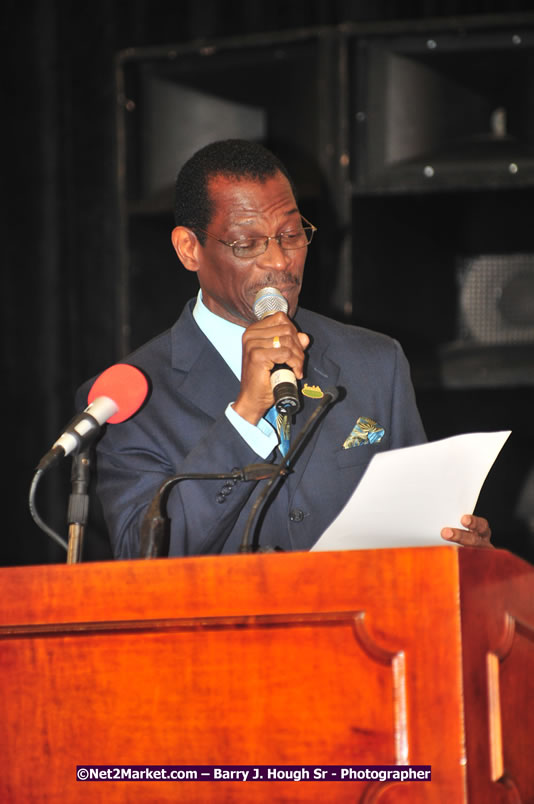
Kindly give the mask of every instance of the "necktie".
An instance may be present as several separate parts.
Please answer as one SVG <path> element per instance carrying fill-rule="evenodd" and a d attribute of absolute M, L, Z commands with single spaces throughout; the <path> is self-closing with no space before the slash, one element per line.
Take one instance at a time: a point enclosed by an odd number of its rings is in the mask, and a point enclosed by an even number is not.
<path fill-rule="evenodd" d="M 280 442 L 279 447 L 282 456 L 285 456 L 290 447 L 290 417 L 286 414 L 277 412 L 277 411 L 274 405 L 265 415 L 265 417 L 273 427 L 275 427 L 278 434 Z"/>

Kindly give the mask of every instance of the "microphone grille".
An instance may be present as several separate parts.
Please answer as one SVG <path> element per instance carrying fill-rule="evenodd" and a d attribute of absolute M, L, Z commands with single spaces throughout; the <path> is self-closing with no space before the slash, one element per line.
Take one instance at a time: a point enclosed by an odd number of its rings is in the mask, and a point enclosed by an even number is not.
<path fill-rule="evenodd" d="M 88 394 L 88 403 L 92 403 L 99 397 L 109 397 L 118 407 L 118 411 L 106 420 L 113 424 L 121 422 L 132 416 L 141 406 L 144 402 L 149 390 L 147 378 L 143 372 L 131 364 L 118 363 L 109 367 L 95 380 Z"/>
<path fill-rule="evenodd" d="M 256 294 L 253 306 L 253 311 L 256 318 L 260 320 L 274 313 L 279 312 L 287 313 L 289 305 L 286 299 L 278 289 L 270 287 L 265 287 Z"/>

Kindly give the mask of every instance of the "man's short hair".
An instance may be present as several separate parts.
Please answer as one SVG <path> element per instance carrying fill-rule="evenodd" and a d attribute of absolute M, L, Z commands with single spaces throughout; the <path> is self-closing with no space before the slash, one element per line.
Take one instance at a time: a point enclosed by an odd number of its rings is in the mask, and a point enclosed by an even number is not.
<path fill-rule="evenodd" d="M 250 179 L 262 182 L 280 172 L 287 178 L 295 195 L 295 188 L 287 170 L 280 160 L 270 151 L 259 143 L 237 139 L 229 139 L 212 143 L 197 151 L 183 166 L 177 175 L 175 193 L 175 222 L 177 226 L 184 226 L 194 231 L 200 243 L 204 245 L 206 238 L 201 229 L 207 230 L 214 213 L 214 205 L 209 193 L 208 185 L 210 180 L 217 176 L 224 176 L 237 179 Z"/>

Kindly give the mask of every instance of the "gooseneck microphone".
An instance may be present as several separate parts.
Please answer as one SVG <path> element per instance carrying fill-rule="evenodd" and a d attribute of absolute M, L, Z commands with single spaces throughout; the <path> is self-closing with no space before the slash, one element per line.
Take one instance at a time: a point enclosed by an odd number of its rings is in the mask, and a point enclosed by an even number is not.
<path fill-rule="evenodd" d="M 298 457 L 316 425 L 317 421 L 321 418 L 329 406 L 339 398 L 339 389 L 334 387 L 325 391 L 323 397 L 313 411 L 279 465 L 275 464 L 274 467 L 277 471 L 271 473 L 251 509 L 243 534 L 240 549 L 241 553 L 257 552 L 258 544 L 253 544 L 252 537 L 255 523 L 259 520 L 260 511 L 276 487 L 275 483 L 289 473 L 288 467 L 293 464 Z M 269 552 L 269 548 L 264 547 L 262 551 Z M 270 548 L 275 550 L 278 548 Z"/>
<path fill-rule="evenodd" d="M 300 407 L 296 377 L 290 367 L 285 364 L 275 364 L 271 372 L 271 383 L 277 412 L 289 415 L 296 413 Z M 287 314 L 289 305 L 286 299 L 278 289 L 271 287 L 266 287 L 257 292 L 253 305 L 253 312 L 258 321 L 277 312 L 282 312 Z"/>
<path fill-rule="evenodd" d="M 137 368 L 128 364 L 116 364 L 107 369 L 96 379 L 88 395 L 89 406 L 81 413 L 74 417 L 60 436 L 39 463 L 37 470 L 46 471 L 60 459 L 72 453 L 78 452 L 88 444 L 106 422 L 119 423 L 133 415 L 142 406 L 148 391 L 148 385 L 145 375 Z"/>

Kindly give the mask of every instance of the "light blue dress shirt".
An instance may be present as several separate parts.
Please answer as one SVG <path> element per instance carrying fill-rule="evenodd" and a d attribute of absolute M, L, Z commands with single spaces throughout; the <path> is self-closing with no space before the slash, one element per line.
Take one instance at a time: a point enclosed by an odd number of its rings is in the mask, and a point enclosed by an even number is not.
<path fill-rule="evenodd" d="M 221 356 L 238 379 L 241 380 L 242 349 L 242 336 L 245 329 L 211 312 L 203 303 L 201 289 L 199 291 L 193 313 L 196 323 Z M 265 460 L 269 455 L 279 444 L 278 434 L 271 424 L 265 419 L 261 418 L 257 425 L 253 425 L 241 417 L 232 407 L 233 403 L 229 403 L 224 413 L 240 435 L 259 457 Z"/>

